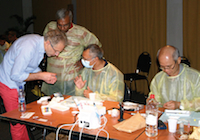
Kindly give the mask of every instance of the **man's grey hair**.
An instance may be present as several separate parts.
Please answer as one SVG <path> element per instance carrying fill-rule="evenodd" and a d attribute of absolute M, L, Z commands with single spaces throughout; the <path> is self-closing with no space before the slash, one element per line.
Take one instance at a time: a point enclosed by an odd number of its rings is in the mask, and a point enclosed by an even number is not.
<path fill-rule="evenodd" d="M 71 23 L 72 21 L 73 16 L 71 11 L 63 8 L 59 10 L 58 10 L 56 14 L 56 20 L 63 19 L 67 16 L 69 16 L 70 20 Z"/>
<path fill-rule="evenodd" d="M 180 56 L 180 52 L 179 51 L 176 47 L 169 45 L 175 49 L 175 50 L 172 55 L 174 61 L 177 61 Z M 160 52 L 160 48 L 157 53 L 157 59 L 158 57 Z"/>
<path fill-rule="evenodd" d="M 89 49 L 89 52 L 92 57 L 98 57 L 99 59 L 103 59 L 104 52 L 103 52 L 102 48 L 101 48 L 96 44 L 92 44 L 88 45 L 88 46 L 84 48 L 84 51 Z"/>
<path fill-rule="evenodd" d="M 57 30 L 51 30 L 47 32 L 44 36 L 44 40 L 47 41 L 48 39 L 53 46 L 57 44 L 61 41 L 66 45 L 67 45 L 67 39 L 66 35 L 62 32 L 60 30 L 56 29 Z"/>

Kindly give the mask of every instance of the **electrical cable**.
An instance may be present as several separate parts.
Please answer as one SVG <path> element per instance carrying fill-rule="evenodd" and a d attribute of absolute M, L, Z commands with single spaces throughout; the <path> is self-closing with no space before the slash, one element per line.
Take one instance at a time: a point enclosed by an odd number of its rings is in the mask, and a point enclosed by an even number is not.
<path fill-rule="evenodd" d="M 79 136 L 79 140 L 81 140 L 83 129 L 88 125 L 85 123 L 80 132 Z"/>
<path fill-rule="evenodd" d="M 104 119 L 104 124 L 100 126 L 102 126 L 101 130 L 100 128 L 96 135 L 95 140 L 97 140 L 98 136 L 101 131 L 104 131 L 107 135 L 107 140 L 109 139 L 109 134 L 104 128 L 107 123 L 107 119 L 104 115 L 102 118 Z"/>
<path fill-rule="evenodd" d="M 72 131 L 75 126 L 79 121 L 78 119 L 73 125 L 70 130 L 70 131 L 69 135 L 68 140 L 71 140 L 71 137 Z"/>
<path fill-rule="evenodd" d="M 56 131 L 56 140 L 58 140 L 58 136 L 59 132 L 60 129 L 65 126 L 70 126 L 75 124 L 64 124 L 60 126 L 59 126 L 57 130 Z"/>

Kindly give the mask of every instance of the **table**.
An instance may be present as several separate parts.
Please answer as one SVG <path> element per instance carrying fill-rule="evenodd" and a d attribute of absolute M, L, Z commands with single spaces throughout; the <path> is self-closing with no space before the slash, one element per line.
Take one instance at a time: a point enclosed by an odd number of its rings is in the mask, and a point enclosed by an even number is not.
<path fill-rule="evenodd" d="M 71 108 L 68 110 L 63 112 L 56 110 L 52 109 L 52 114 L 50 115 L 43 115 L 41 111 L 41 104 L 37 104 L 37 102 L 35 101 L 27 105 L 27 109 L 26 112 L 35 112 L 35 113 L 32 117 L 28 119 L 24 119 L 20 118 L 21 114 L 17 109 L 0 115 L 0 119 L 6 120 L 11 122 L 15 122 L 27 125 L 34 126 L 50 130 L 56 131 L 59 124 L 69 124 L 74 123 L 75 120 L 73 115 L 71 112 L 77 109 L 73 108 Z M 132 139 L 130 140 L 137 139 L 144 139 L 142 140 L 148 139 L 152 139 L 146 135 L 144 131 L 145 127 L 132 133 L 128 133 L 116 130 L 113 126 L 113 125 L 118 123 L 118 121 L 119 117 L 114 118 L 110 116 L 112 115 L 107 114 L 104 116 L 106 117 L 108 122 L 107 123 L 104 129 L 109 133 L 109 138 L 112 139 L 120 139 L 122 140 L 127 139 L 125 140 Z M 154 137 L 156 139 L 160 139 L 164 138 L 166 140 L 175 140 L 175 139 L 171 133 L 169 133 L 167 129 L 165 130 L 158 130 L 158 136 Z M 83 133 L 82 136 L 85 137 L 91 137 L 95 138 L 96 135 L 99 129 L 83 129 Z M 119 109 L 118 102 L 106 101 L 104 101 L 103 105 L 106 106 L 106 110 L 111 109 L 114 107 Z M 73 135 L 78 135 L 80 132 L 82 128 L 80 128 L 76 125 L 73 130 Z M 39 118 L 47 119 L 48 121 L 47 122 L 43 122 L 36 120 L 38 119 L 33 119 L 33 116 L 39 116 Z M 129 111 L 125 111 L 124 116 L 124 120 L 132 116 L 128 113 L 130 113 Z M 66 126 L 62 128 L 62 130 L 68 132 L 71 128 L 71 126 Z M 99 134 L 99 138 L 106 138 L 106 133 L 102 132 Z M 141 110 L 140 109 L 140 113 L 144 113 L 145 109 Z M 67 98 L 71 96 L 65 96 Z"/>

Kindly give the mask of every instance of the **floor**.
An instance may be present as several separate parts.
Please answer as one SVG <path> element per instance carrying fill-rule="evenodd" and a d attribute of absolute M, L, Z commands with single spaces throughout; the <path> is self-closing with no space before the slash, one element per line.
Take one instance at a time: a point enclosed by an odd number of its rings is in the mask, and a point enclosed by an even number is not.
<path fill-rule="evenodd" d="M 12 140 L 11 137 L 9 129 L 10 128 L 9 123 L 9 122 L 2 120 L 0 120 L 0 140 Z M 33 90 L 33 88 L 35 84 L 36 83 L 31 82 L 26 85 L 26 102 L 29 103 L 33 101 L 35 101 L 40 98 L 39 97 L 34 95 L 31 91 L 32 88 Z M 42 135 L 43 131 L 42 129 L 34 127 L 30 127 L 29 130 L 30 134 L 33 134 L 29 136 L 31 140 L 40 140 L 44 137 Z M 146 100 L 144 94 L 142 94 L 138 92 L 137 93 L 133 91 L 132 92 L 131 97 L 131 101 L 143 104 L 147 103 L 146 102 Z"/>

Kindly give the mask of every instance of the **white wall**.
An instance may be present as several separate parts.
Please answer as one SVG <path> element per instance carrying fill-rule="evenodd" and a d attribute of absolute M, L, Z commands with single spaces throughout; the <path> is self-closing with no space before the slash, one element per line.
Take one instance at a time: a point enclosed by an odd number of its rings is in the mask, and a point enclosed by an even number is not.
<path fill-rule="evenodd" d="M 172 45 L 179 49 L 181 57 L 183 54 L 183 10 L 182 6 L 183 4 L 182 0 L 167 0 L 167 45 Z"/>

